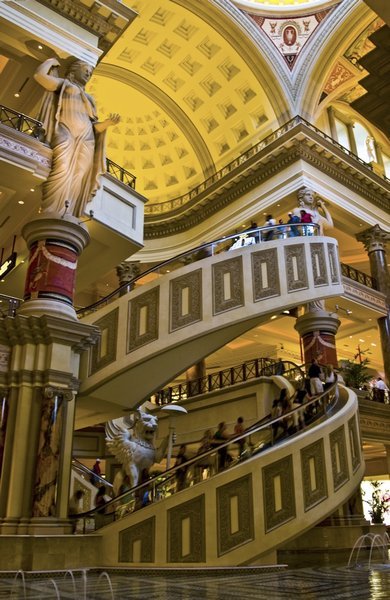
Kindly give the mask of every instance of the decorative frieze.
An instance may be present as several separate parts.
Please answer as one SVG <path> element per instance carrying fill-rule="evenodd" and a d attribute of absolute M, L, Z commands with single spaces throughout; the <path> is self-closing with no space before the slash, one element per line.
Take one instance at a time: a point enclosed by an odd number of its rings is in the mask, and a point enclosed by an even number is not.
<path fill-rule="evenodd" d="M 127 351 L 130 352 L 157 339 L 159 334 L 159 301 L 160 289 L 159 286 L 145 293 L 138 296 L 129 302 L 128 337 L 128 344 Z"/>
<path fill-rule="evenodd" d="M 294 478 L 294 473 L 292 455 L 289 455 L 263 468 L 262 472 L 263 478 L 263 493 L 264 509 L 265 533 L 295 518 L 296 512 Z"/>
<path fill-rule="evenodd" d="M 202 319 L 202 270 L 199 269 L 170 281 L 170 330 L 171 332 L 199 321 Z"/>
<path fill-rule="evenodd" d="M 205 535 L 205 496 L 201 495 L 193 499 L 178 505 L 168 511 L 167 517 L 168 537 L 168 553 L 167 562 L 176 563 L 200 563 L 205 562 L 206 558 Z"/>
<path fill-rule="evenodd" d="M 213 314 L 215 315 L 244 305 L 243 282 L 243 274 L 242 257 L 240 256 L 235 258 L 216 263 L 212 267 L 213 299 Z"/>
<path fill-rule="evenodd" d="M 332 466 L 332 470 L 334 489 L 335 492 L 349 480 L 349 474 L 344 425 L 335 430 L 329 435 L 330 443 Z"/>
<path fill-rule="evenodd" d="M 155 517 L 151 517 L 120 532 L 119 537 L 118 561 L 129 563 L 153 563 L 155 560 Z"/>
<path fill-rule="evenodd" d="M 254 539 L 253 493 L 252 488 L 252 475 L 247 475 L 222 486 L 217 489 L 218 547 L 218 554 L 219 556 L 245 543 Z"/>
<path fill-rule="evenodd" d="M 280 294 L 280 290 L 279 267 L 277 253 L 277 248 L 267 249 L 252 254 L 252 264 L 253 292 L 255 302 L 264 299 L 281 295 Z"/>
<path fill-rule="evenodd" d="M 326 473 L 326 463 L 325 459 L 323 439 L 320 439 L 301 450 L 301 462 L 304 502 L 304 507 L 305 511 L 309 510 L 328 497 Z"/>

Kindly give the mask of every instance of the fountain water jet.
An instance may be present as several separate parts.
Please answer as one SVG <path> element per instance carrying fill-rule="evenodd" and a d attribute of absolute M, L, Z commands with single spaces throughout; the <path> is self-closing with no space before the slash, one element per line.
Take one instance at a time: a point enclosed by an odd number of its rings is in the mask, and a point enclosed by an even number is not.
<path fill-rule="evenodd" d="M 350 554 L 347 568 L 357 567 L 361 567 L 358 562 L 359 556 L 362 548 L 369 548 L 369 556 L 366 565 L 367 569 L 371 569 L 373 552 L 376 548 L 380 552 L 382 560 L 382 564 L 388 564 L 388 554 L 387 550 L 390 540 L 387 532 L 382 535 L 372 533 L 368 533 L 359 537 L 355 543 Z M 352 564 L 353 558 L 356 550 L 356 555 L 354 564 Z"/>

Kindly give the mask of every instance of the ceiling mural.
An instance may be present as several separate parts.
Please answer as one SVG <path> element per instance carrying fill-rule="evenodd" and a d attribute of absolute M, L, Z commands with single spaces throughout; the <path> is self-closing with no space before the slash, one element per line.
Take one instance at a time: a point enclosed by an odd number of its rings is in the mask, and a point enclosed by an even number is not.
<path fill-rule="evenodd" d="M 303 47 L 312 35 L 322 21 L 330 11 L 320 11 L 315 14 L 292 18 L 268 18 L 254 14 L 248 14 L 254 21 L 264 32 L 281 54 L 290 70 L 294 67 L 297 58 Z"/>

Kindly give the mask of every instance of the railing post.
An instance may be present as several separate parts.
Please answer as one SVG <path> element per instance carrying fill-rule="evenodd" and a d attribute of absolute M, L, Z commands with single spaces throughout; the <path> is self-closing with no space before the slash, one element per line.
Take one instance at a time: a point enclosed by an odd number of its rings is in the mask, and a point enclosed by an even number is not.
<path fill-rule="evenodd" d="M 247 377 L 246 363 L 243 363 L 242 367 L 243 379 L 244 383 L 246 381 Z"/>

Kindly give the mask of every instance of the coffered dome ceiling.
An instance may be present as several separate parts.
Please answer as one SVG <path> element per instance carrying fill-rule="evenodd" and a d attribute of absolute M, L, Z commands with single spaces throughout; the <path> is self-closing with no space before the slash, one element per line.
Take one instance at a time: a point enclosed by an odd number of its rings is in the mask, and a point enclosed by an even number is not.
<path fill-rule="evenodd" d="M 96 98 L 100 115 L 105 116 L 110 112 L 120 112 L 123 121 L 109 132 L 107 153 L 110 158 L 137 176 L 137 190 L 154 202 L 164 201 L 184 194 L 278 126 L 268 90 L 267 71 L 244 32 L 237 27 L 229 27 L 231 37 L 227 37 L 227 17 L 209 3 L 199 3 L 140 0 L 128 3 L 139 15 L 121 38 L 107 54 L 96 69 L 88 90 Z"/>
<path fill-rule="evenodd" d="M 136 190 L 149 199 L 149 206 L 183 196 L 296 114 L 314 114 L 319 104 L 339 100 L 348 104 L 365 92 L 358 83 L 364 74 L 358 66 L 358 59 L 370 49 L 366 38 L 383 23 L 362 3 L 358 5 L 351 0 L 247 0 L 126 0 L 127 4 L 139 14 L 103 58 L 96 68 L 88 90 L 96 99 L 100 117 L 104 118 L 111 112 L 121 113 L 121 124 L 108 131 L 107 156 L 137 177 Z M 321 48 L 328 59 L 321 59 Z M 350 27 L 352 11 L 355 15 Z"/>

